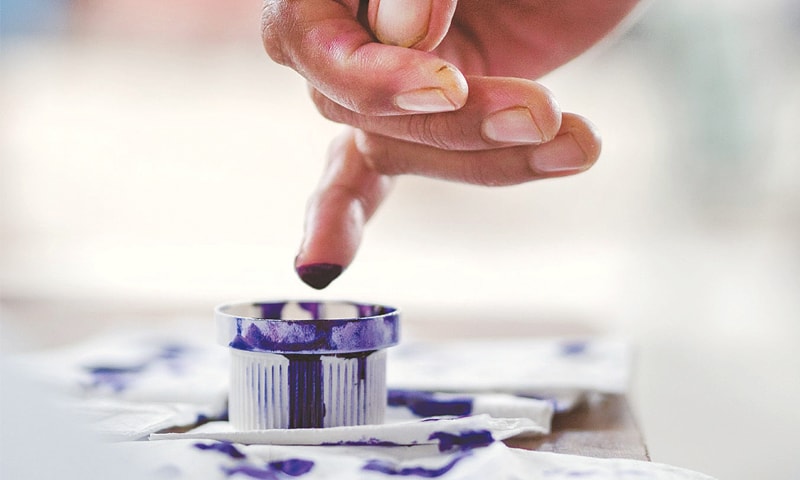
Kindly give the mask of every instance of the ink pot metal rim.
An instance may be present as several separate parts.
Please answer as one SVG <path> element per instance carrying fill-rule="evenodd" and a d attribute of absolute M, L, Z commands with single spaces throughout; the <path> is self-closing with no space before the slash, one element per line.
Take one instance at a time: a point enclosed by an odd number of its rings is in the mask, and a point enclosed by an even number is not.
<path fill-rule="evenodd" d="M 229 421 L 237 430 L 251 430 L 281 428 L 315 428 L 382 423 L 386 405 L 386 348 L 397 344 L 399 340 L 399 310 L 390 306 L 348 301 L 289 301 L 228 302 L 215 308 L 218 342 L 230 348 L 231 360 L 229 399 Z"/>

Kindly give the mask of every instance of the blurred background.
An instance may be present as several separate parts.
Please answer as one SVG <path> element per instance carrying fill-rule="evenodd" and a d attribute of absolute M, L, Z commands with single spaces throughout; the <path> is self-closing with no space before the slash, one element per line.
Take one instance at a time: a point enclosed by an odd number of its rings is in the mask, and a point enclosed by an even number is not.
<path fill-rule="evenodd" d="M 316 114 L 298 74 L 272 63 L 260 47 L 258 2 L 178 0 L 3 0 L 0 91 L 0 340 L 6 353 L 45 348 L 74 341 L 111 325 L 143 323 L 178 315 L 210 320 L 213 305 L 233 299 L 319 297 L 386 302 L 403 307 L 411 334 L 433 329 L 445 335 L 490 334 L 501 324 L 507 333 L 609 332 L 630 338 L 638 353 L 631 398 L 653 460 L 703 471 L 726 480 L 800 479 L 800 204 L 800 4 L 794 0 L 655 1 L 636 14 L 636 22 L 597 48 L 542 80 L 555 93 L 564 110 L 583 113 L 596 123 L 604 135 L 604 153 L 595 168 L 577 177 L 499 189 L 481 188 L 405 176 L 371 223 L 356 262 L 326 292 L 314 292 L 295 278 L 292 263 L 300 240 L 306 197 L 316 184 L 328 142 L 341 129 Z"/>

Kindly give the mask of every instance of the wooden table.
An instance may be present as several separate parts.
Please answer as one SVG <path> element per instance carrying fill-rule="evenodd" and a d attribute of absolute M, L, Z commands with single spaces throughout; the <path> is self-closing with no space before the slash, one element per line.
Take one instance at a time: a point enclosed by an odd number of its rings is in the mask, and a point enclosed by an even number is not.
<path fill-rule="evenodd" d="M 625 396 L 619 395 L 603 395 L 592 399 L 585 404 L 572 411 L 555 415 L 552 424 L 552 432 L 546 436 L 529 439 L 512 439 L 505 441 L 508 446 L 533 450 L 572 454 L 603 458 L 624 458 L 650 461 L 649 454 L 641 434 Z"/>
<path fill-rule="evenodd" d="M 74 342 L 118 322 L 130 324 L 131 319 L 136 319 L 138 327 L 176 318 L 211 318 L 212 305 L 146 305 L 114 302 L 100 303 L 93 301 L 59 301 L 24 298 L 1 298 L 5 323 L 24 343 L 27 337 L 39 339 L 38 348 L 48 348 Z M 622 458 L 649 460 L 649 454 L 627 398 L 621 395 L 595 395 L 573 411 L 555 414 L 550 435 L 528 439 L 511 439 L 506 442 L 509 446 L 534 450 L 607 458 Z M 522 318 L 514 319 L 505 314 L 503 322 L 485 320 L 491 316 L 478 312 L 446 318 L 435 313 L 417 312 L 414 317 L 436 316 L 437 322 L 428 322 L 423 319 L 409 324 L 411 331 L 425 332 L 424 338 L 500 338 L 512 335 L 554 335 L 596 333 L 587 330 L 584 325 L 569 319 L 557 319 L 544 323 Z"/>

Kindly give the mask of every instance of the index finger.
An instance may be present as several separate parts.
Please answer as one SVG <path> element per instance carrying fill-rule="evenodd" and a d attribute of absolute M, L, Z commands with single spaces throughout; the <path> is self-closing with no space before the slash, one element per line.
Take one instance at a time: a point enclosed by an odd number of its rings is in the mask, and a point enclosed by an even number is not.
<path fill-rule="evenodd" d="M 272 59 L 297 71 L 317 89 L 333 101 L 351 110 L 367 115 L 391 115 L 413 113 L 426 113 L 456 110 L 465 104 L 468 92 L 465 78 L 455 66 L 428 52 L 378 43 L 358 19 L 358 2 L 337 2 L 333 0 L 266 0 L 262 17 L 262 36 L 266 50 Z M 455 2 L 431 2 L 431 9 L 441 8 Z M 441 34 L 441 27 L 428 34 L 434 37 Z M 443 16 L 435 15 L 436 25 L 441 25 Z"/>

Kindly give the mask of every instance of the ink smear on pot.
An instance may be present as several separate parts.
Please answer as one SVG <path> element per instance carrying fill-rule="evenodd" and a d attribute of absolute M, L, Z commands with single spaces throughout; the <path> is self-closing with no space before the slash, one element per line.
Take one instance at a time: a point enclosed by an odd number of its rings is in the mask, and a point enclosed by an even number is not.
<path fill-rule="evenodd" d="M 229 418 L 232 425 L 239 430 L 283 428 L 314 428 L 382 423 L 386 405 L 386 357 L 385 348 L 397 344 L 399 336 L 399 315 L 395 307 L 349 302 L 312 302 L 260 302 L 223 305 L 216 309 L 217 334 L 219 342 L 231 349 L 231 382 L 229 396 Z"/>

